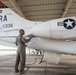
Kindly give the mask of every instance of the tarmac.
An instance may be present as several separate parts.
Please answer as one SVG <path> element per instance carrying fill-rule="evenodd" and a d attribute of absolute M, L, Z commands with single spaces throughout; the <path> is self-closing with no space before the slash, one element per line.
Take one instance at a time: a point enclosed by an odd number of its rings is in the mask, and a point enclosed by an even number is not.
<path fill-rule="evenodd" d="M 41 56 L 27 55 L 26 58 L 27 58 L 26 61 L 26 66 L 25 70 L 26 70 L 25 74 L 22 75 L 76 75 L 76 56 L 67 55 L 63 55 L 61 56 L 61 60 L 59 64 L 58 65 L 54 64 L 46 63 L 48 62 L 42 62 L 40 65 L 39 63 L 41 59 Z M 0 56 L 0 75 L 19 75 L 19 73 L 15 73 L 14 71 L 14 67 L 16 55 L 14 54 L 10 54 L 12 55 L 7 55 L 3 56 L 5 55 Z"/>

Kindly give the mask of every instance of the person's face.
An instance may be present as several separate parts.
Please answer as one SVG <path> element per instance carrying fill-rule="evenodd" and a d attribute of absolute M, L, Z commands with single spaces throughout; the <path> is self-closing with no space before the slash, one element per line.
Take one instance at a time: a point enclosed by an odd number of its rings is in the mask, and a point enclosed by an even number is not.
<path fill-rule="evenodd" d="M 21 35 L 24 35 L 25 33 L 22 29 L 20 32 Z"/>

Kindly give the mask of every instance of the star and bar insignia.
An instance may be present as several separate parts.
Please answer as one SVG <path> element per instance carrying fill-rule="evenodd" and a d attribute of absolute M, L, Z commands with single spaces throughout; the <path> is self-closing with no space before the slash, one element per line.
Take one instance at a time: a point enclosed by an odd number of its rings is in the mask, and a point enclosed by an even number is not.
<path fill-rule="evenodd" d="M 73 29 L 75 27 L 76 23 L 76 21 L 72 19 L 66 19 L 62 22 L 58 22 L 58 26 L 63 26 L 67 29 Z"/>

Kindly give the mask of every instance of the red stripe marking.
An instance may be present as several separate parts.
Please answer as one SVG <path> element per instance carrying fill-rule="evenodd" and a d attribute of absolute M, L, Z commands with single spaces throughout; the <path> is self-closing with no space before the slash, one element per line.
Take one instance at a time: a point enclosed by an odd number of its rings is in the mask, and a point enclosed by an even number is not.
<path fill-rule="evenodd" d="M 0 2 L 0 8 L 2 6 L 6 6 L 4 3 Z"/>

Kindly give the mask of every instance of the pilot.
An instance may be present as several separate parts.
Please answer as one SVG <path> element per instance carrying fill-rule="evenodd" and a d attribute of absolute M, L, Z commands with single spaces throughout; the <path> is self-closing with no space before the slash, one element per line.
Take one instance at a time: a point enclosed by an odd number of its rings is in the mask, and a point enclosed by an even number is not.
<path fill-rule="evenodd" d="M 16 38 L 16 43 L 17 49 L 17 53 L 15 65 L 15 73 L 19 72 L 21 73 L 19 74 L 23 74 L 25 71 L 24 72 L 25 64 L 26 56 L 25 49 L 26 45 L 24 44 L 27 43 L 31 40 L 32 36 L 28 39 L 26 39 L 22 36 L 26 33 L 25 32 L 23 29 L 20 29 L 19 32 L 19 34 Z M 20 72 L 19 70 L 18 68 L 19 64 L 20 62 Z"/>

